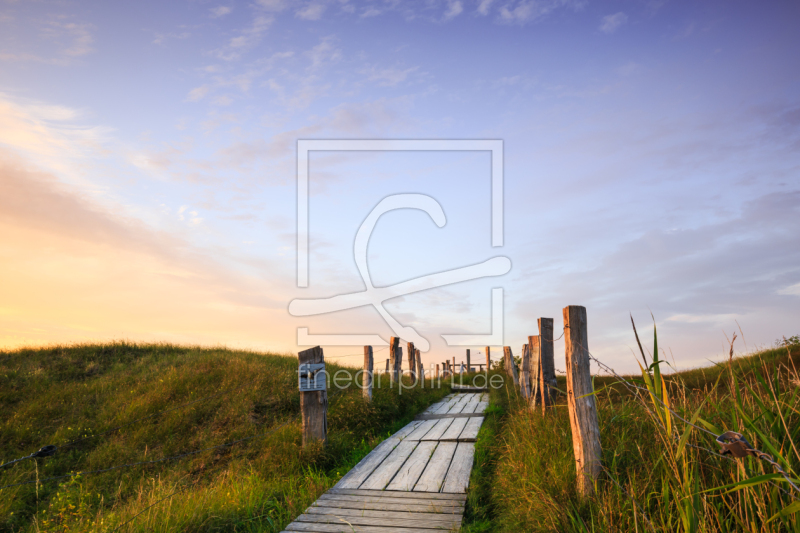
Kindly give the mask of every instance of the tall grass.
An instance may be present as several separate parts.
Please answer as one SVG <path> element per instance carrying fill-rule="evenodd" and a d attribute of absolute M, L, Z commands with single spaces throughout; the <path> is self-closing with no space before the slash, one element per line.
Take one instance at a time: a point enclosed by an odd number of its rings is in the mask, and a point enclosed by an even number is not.
<path fill-rule="evenodd" d="M 173 461 L 54 481 L 24 485 L 0 490 L 0 532 L 161 531 L 279 531 L 381 441 L 410 420 L 414 415 L 449 392 L 449 387 L 431 388 L 389 389 L 386 382 L 374 390 L 372 404 L 364 401 L 358 388 L 329 389 L 328 445 L 302 448 L 296 357 L 240 351 L 155 344 L 116 343 L 101 345 L 83 345 L 0 352 L 0 463 L 23 456 L 47 444 L 59 444 L 103 432 L 193 400 L 212 397 L 129 425 L 121 429 L 59 449 L 55 456 L 24 461 L 0 470 L 0 485 L 4 485 L 172 456 L 261 434 L 265 435 L 231 447 L 215 449 Z M 344 370 L 338 383 L 352 382 L 351 371 L 328 362 L 328 371 Z"/>
<path fill-rule="evenodd" d="M 603 473 L 596 483 L 596 495 L 582 500 L 576 493 L 576 475 L 569 420 L 563 396 L 547 416 L 530 409 L 512 386 L 490 393 L 493 408 L 504 414 L 491 430 L 496 435 L 493 443 L 479 440 L 477 455 L 487 457 L 486 464 L 478 464 L 472 480 L 484 489 L 470 499 L 470 505 L 479 512 L 467 513 L 469 531 L 621 531 L 748 532 L 800 532 L 800 495 L 767 463 L 751 456 L 741 459 L 720 456 L 713 437 L 678 420 L 668 409 L 667 405 L 683 418 L 717 435 L 728 429 L 743 434 L 754 447 L 771 455 L 794 480 L 800 466 L 800 378 L 795 365 L 800 366 L 800 346 L 791 345 L 733 359 L 724 365 L 667 375 L 662 372 L 663 360 L 643 354 L 642 374 L 624 377 L 643 389 L 632 392 L 612 377 L 595 378 L 603 454 Z M 558 387 L 565 390 L 563 378 Z M 657 344 L 651 353 L 658 354 Z"/>

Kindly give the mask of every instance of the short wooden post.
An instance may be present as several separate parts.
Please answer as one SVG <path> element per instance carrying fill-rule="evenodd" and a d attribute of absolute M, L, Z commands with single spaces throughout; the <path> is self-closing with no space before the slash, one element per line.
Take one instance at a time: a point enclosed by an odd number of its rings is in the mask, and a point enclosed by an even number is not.
<path fill-rule="evenodd" d="M 565 347 L 568 405 L 572 434 L 573 449 L 576 462 L 578 494 L 589 496 L 594 493 L 594 483 L 601 472 L 601 449 L 599 425 L 595 399 L 590 371 L 590 361 L 588 349 L 588 334 L 586 308 L 582 306 L 568 306 L 563 309 L 563 317 L 565 329 Z"/>
<path fill-rule="evenodd" d="M 530 358 L 528 345 L 523 345 L 522 350 L 522 359 L 519 385 L 522 397 L 526 400 L 530 398 Z"/>
<path fill-rule="evenodd" d="M 423 364 L 421 358 L 420 350 L 416 348 L 415 353 L 415 359 L 417 366 L 417 377 L 420 381 L 423 388 L 424 388 L 425 373 Z"/>
<path fill-rule="evenodd" d="M 364 365 L 362 377 L 362 393 L 365 399 L 372 401 L 372 390 L 374 377 L 373 374 L 373 351 L 372 346 L 364 346 Z"/>
<path fill-rule="evenodd" d="M 486 358 L 487 372 L 492 369 L 491 368 L 491 362 L 490 347 L 486 345 L 485 350 Z"/>
<path fill-rule="evenodd" d="M 540 345 L 541 379 L 542 396 L 549 396 L 543 405 L 549 406 L 553 404 L 555 400 L 557 382 L 555 373 L 553 335 L 553 318 L 538 318 Z"/>
<path fill-rule="evenodd" d="M 436 364 L 435 369 L 435 379 L 438 380 L 439 378 L 439 364 Z"/>
<path fill-rule="evenodd" d="M 540 403 L 541 399 L 541 389 L 539 384 L 541 371 L 540 356 L 540 336 L 528 336 L 528 350 L 530 358 L 531 384 L 531 395 L 529 399 L 530 408 L 532 409 Z"/>
<path fill-rule="evenodd" d="M 398 379 L 398 369 L 402 360 L 402 355 L 400 352 L 400 358 L 398 358 L 398 354 L 400 350 L 399 344 L 400 340 L 398 337 L 391 337 L 389 351 L 390 349 L 390 364 L 391 378 L 392 382 Z"/>
<path fill-rule="evenodd" d="M 324 444 L 327 439 L 327 390 L 312 390 L 307 392 L 301 392 L 300 396 L 303 436 L 303 446 L 305 447 L 315 441 L 320 441 Z M 313 364 L 312 365 L 324 364 L 323 349 L 318 346 L 298 353 L 299 365 Z M 323 384 L 326 376 L 321 376 Z M 300 380 L 304 379 L 301 373 Z"/>
<path fill-rule="evenodd" d="M 468 374 L 470 371 L 471 373 L 471 367 L 470 362 L 471 364 L 471 358 L 470 349 L 466 349 L 466 365 Z"/>
<path fill-rule="evenodd" d="M 390 359 L 386 359 L 386 364 L 385 373 L 388 374 L 390 370 Z"/>
<path fill-rule="evenodd" d="M 456 371 L 456 365 L 455 356 L 453 356 L 452 359 L 452 364 L 451 369 L 452 367 L 452 372 L 455 373 Z"/>
<path fill-rule="evenodd" d="M 407 354 L 408 362 L 410 373 L 412 380 L 416 380 L 416 372 L 417 368 L 416 361 L 416 350 L 413 342 L 407 342 Z"/>

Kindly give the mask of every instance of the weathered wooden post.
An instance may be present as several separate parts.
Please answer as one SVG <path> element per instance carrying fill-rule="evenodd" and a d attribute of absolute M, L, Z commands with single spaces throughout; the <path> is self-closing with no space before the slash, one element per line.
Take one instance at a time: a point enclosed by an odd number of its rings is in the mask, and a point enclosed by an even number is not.
<path fill-rule="evenodd" d="M 365 399 L 372 401 L 372 390 L 374 377 L 373 374 L 373 351 L 372 346 L 364 346 L 364 365 L 362 377 L 362 393 Z"/>
<path fill-rule="evenodd" d="M 389 349 L 390 353 L 390 365 L 391 377 L 392 383 L 398 379 L 397 373 L 398 369 L 398 353 L 400 349 L 399 346 L 400 339 L 397 337 L 390 337 L 390 345 Z"/>
<path fill-rule="evenodd" d="M 522 350 L 522 357 L 520 377 L 519 383 L 522 397 L 526 400 L 530 398 L 530 357 L 528 345 L 523 345 Z"/>
<path fill-rule="evenodd" d="M 439 364 L 436 364 L 435 369 L 435 379 L 438 380 L 439 378 Z"/>
<path fill-rule="evenodd" d="M 487 346 L 485 348 L 487 371 L 491 370 L 491 361 L 490 348 L 491 347 Z"/>
<path fill-rule="evenodd" d="M 410 373 L 411 380 L 416 380 L 416 372 L 417 368 L 416 361 L 416 350 L 413 342 L 407 342 L 407 355 Z"/>
<path fill-rule="evenodd" d="M 456 371 L 456 365 L 455 356 L 453 356 L 452 359 L 452 364 L 451 369 L 454 374 Z"/>
<path fill-rule="evenodd" d="M 417 377 L 420 381 L 423 388 L 424 388 L 424 384 L 425 376 L 424 366 L 421 360 L 420 350 L 416 348 L 415 354 L 415 358 L 417 366 Z"/>
<path fill-rule="evenodd" d="M 563 317 L 565 329 L 565 347 L 568 405 L 572 434 L 573 449 L 576 462 L 578 494 L 588 496 L 594 494 L 594 483 L 601 472 L 601 449 L 599 425 L 595 399 L 590 371 L 590 361 L 588 349 L 588 334 L 586 308 L 582 306 L 568 306 L 563 309 Z"/>
<path fill-rule="evenodd" d="M 299 362 L 299 382 L 303 437 L 303 447 L 309 445 L 315 441 L 320 441 L 324 444 L 327 439 L 327 384 L 323 351 L 321 347 L 317 346 L 310 349 L 299 352 L 298 356 Z"/>
<path fill-rule="evenodd" d="M 541 389 L 539 384 L 541 371 L 540 356 L 540 336 L 528 336 L 528 350 L 530 358 L 531 384 L 530 408 L 532 409 L 540 403 L 541 397 Z"/>
<path fill-rule="evenodd" d="M 507 373 L 512 380 L 515 385 L 519 386 L 519 378 L 516 366 L 515 365 L 512 351 L 510 346 L 504 346 L 504 360 L 506 368 Z"/>
<path fill-rule="evenodd" d="M 555 401 L 557 380 L 555 373 L 553 337 L 553 318 L 538 318 L 540 345 L 541 377 L 540 383 L 543 397 L 547 396 L 546 404 L 543 400 L 543 405 L 548 406 L 552 405 Z"/>
<path fill-rule="evenodd" d="M 388 374 L 390 370 L 390 359 L 386 359 L 386 364 L 385 373 Z"/>
<path fill-rule="evenodd" d="M 466 349 L 466 365 L 468 374 L 470 371 L 471 373 L 471 368 L 470 364 L 471 362 L 471 358 L 470 349 Z"/>

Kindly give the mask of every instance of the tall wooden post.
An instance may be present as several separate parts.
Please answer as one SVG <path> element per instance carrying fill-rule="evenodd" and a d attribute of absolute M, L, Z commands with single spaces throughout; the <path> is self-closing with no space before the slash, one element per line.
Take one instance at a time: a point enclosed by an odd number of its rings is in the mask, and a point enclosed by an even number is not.
<path fill-rule="evenodd" d="M 392 382 L 398 379 L 398 375 L 399 361 L 401 364 L 401 352 L 400 355 L 400 359 L 398 362 L 398 353 L 400 350 L 399 344 L 400 340 L 398 337 L 390 337 L 390 345 L 389 349 L 390 353 L 390 364 L 391 378 Z"/>
<path fill-rule="evenodd" d="M 390 370 L 390 359 L 386 359 L 386 364 L 385 373 L 388 374 Z"/>
<path fill-rule="evenodd" d="M 410 373 L 412 380 L 416 380 L 416 372 L 417 368 L 416 361 L 416 350 L 413 342 L 407 342 L 407 354 L 408 362 Z"/>
<path fill-rule="evenodd" d="M 528 345 L 523 345 L 522 350 L 522 357 L 520 377 L 519 383 L 522 397 L 526 400 L 530 398 L 530 357 Z"/>
<path fill-rule="evenodd" d="M 315 441 L 320 441 L 324 444 L 327 440 L 327 390 L 314 390 L 300 393 L 300 398 L 304 447 Z M 299 365 L 310 364 L 324 364 L 324 357 L 322 348 L 318 346 L 298 353 Z"/>
<path fill-rule="evenodd" d="M 438 380 L 439 378 L 439 364 L 436 364 L 435 369 L 435 379 Z"/>
<path fill-rule="evenodd" d="M 540 354 L 540 336 L 528 336 L 528 350 L 530 358 L 531 382 L 531 393 L 529 405 L 531 409 L 540 404 L 541 400 L 541 396 L 540 377 L 541 373 Z"/>
<path fill-rule="evenodd" d="M 504 361 L 506 368 L 507 374 L 512 380 L 515 385 L 519 385 L 519 379 L 512 352 L 511 347 L 507 346 L 504 349 Z"/>
<path fill-rule="evenodd" d="M 553 404 L 555 399 L 557 382 L 555 373 L 553 335 L 553 318 L 538 318 L 540 345 L 541 379 L 540 383 L 543 397 L 547 395 L 547 399 L 543 401 L 543 405 L 548 406 Z"/>
<path fill-rule="evenodd" d="M 471 372 L 471 358 L 470 349 L 466 349 L 466 361 L 467 373 Z"/>
<path fill-rule="evenodd" d="M 491 361 L 490 348 L 491 347 L 487 346 L 485 348 L 487 371 L 491 370 Z"/>
<path fill-rule="evenodd" d="M 565 346 L 568 404 L 574 454 L 576 462 L 578 494 L 588 496 L 594 494 L 594 482 L 601 472 L 601 449 L 599 425 L 595 399 L 590 371 L 590 361 L 588 349 L 588 334 L 586 308 L 582 306 L 568 306 L 563 309 L 563 317 L 565 329 Z"/>
<path fill-rule="evenodd" d="M 416 348 L 415 353 L 415 359 L 417 366 L 417 377 L 420 381 L 423 388 L 424 388 L 424 384 L 425 376 L 424 366 L 421 360 L 420 350 Z"/>
<path fill-rule="evenodd" d="M 372 392 L 374 376 L 373 375 L 373 351 L 372 346 L 364 346 L 364 365 L 362 377 L 362 393 L 365 399 L 372 401 Z"/>

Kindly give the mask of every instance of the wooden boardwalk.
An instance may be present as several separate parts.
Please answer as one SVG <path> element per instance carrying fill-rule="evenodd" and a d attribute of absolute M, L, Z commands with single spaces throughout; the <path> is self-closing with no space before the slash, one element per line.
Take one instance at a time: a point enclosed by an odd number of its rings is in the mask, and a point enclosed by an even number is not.
<path fill-rule="evenodd" d="M 474 443 L 484 418 L 482 414 L 488 405 L 488 395 L 484 393 L 460 393 L 449 395 L 440 402 L 431 406 L 408 425 L 381 443 L 339 481 L 336 486 L 324 494 L 284 531 L 322 532 L 407 533 L 414 531 L 456 531 L 460 528 L 474 455 Z"/>

